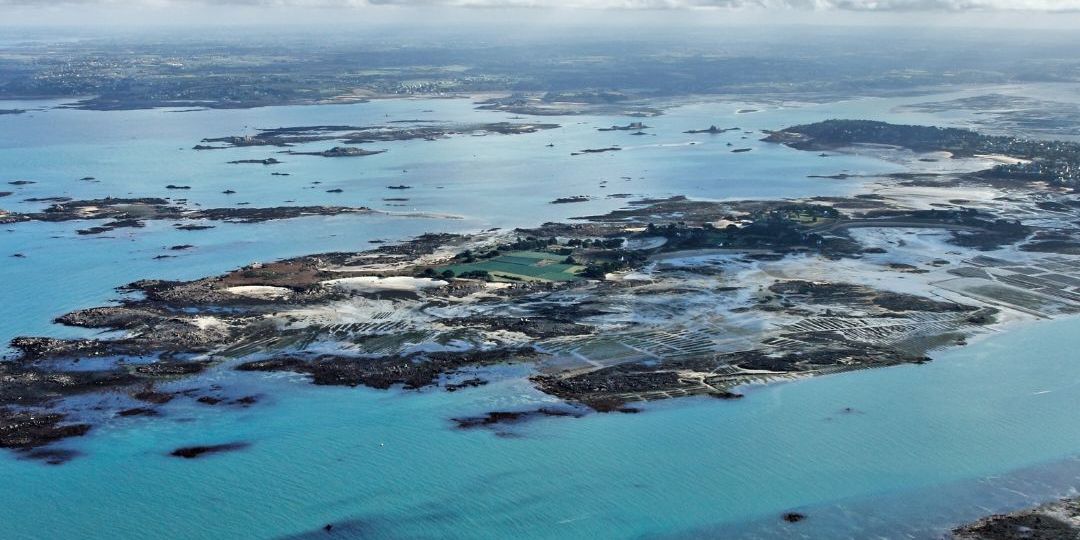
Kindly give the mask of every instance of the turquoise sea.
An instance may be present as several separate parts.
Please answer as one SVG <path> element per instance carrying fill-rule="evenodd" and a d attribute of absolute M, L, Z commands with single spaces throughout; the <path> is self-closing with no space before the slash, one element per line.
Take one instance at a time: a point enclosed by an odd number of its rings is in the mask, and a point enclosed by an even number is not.
<path fill-rule="evenodd" d="M 1080 365 L 1066 351 L 1075 350 L 1080 320 L 1065 319 L 1017 327 L 936 356 L 932 364 L 859 372 L 749 389 L 737 402 L 691 399 L 649 404 L 643 414 L 544 419 L 515 426 L 504 433 L 454 430 L 449 418 L 527 407 L 552 399 L 530 388 L 524 365 L 496 369 L 488 386 L 455 393 L 313 387 L 299 377 L 218 371 L 175 387 L 220 384 L 231 392 L 261 396 L 250 408 L 213 408 L 178 399 L 164 407 L 162 419 L 117 418 L 67 446 L 83 455 L 57 468 L 0 453 L 0 538 L 275 538 L 327 536 L 366 538 L 490 537 L 935 538 L 957 522 L 1066 494 L 1080 486 Z M 26 334 L 77 335 L 48 321 L 66 311 L 117 299 L 114 287 L 140 278 L 193 278 L 257 261 L 322 251 L 367 249 L 372 239 L 397 240 L 425 232 L 507 228 L 608 211 L 627 202 L 607 195 L 755 198 L 841 194 L 857 188 L 855 181 L 812 179 L 806 176 L 898 172 L 902 166 L 866 156 L 820 156 L 759 142 L 760 130 L 837 117 L 962 125 L 966 119 L 894 114 L 893 106 L 923 97 L 766 107 L 727 102 L 685 105 L 645 120 L 654 136 L 595 130 L 637 119 L 585 116 L 510 120 L 556 122 L 562 128 L 531 134 L 371 144 L 388 153 L 362 158 L 281 157 L 281 166 L 228 165 L 234 159 L 275 157 L 274 148 L 190 151 L 202 138 L 250 132 L 251 128 L 324 124 L 373 124 L 405 118 L 477 123 L 508 120 L 509 114 L 474 111 L 468 100 L 387 100 L 361 104 L 189 112 L 167 111 L 90 112 L 50 108 L 0 119 L 0 190 L 17 192 L 0 200 L 0 208 L 29 211 L 48 204 L 22 201 L 32 197 L 174 196 L 208 207 L 236 205 L 332 204 L 457 215 L 460 219 L 378 216 L 317 217 L 180 232 L 164 222 L 96 237 L 75 234 L 85 223 L 9 225 L 0 230 L 0 340 Z M 189 461 L 166 456 L 178 445 L 250 442 L 245 450 Z M 624 151 L 570 157 L 570 151 L 620 144 Z M 153 260 L 176 243 L 197 246 L 175 259 Z M 681 133 L 710 126 L 746 128 L 716 136 Z M 572 195 L 592 195 L 589 203 L 552 205 L 549 200 Z M 52 107 L 59 103 L 0 102 L 0 108 Z M 795 509 L 809 518 L 787 525 L 779 515 Z M 384 197 L 408 196 L 407 208 L 385 206 Z M 166 184 L 191 185 L 191 191 L 166 191 Z M 19 188 L 6 183 L 22 178 L 38 182 Z M 403 195 L 384 186 L 414 185 Z M 753 151 L 734 154 L 727 143 Z"/>

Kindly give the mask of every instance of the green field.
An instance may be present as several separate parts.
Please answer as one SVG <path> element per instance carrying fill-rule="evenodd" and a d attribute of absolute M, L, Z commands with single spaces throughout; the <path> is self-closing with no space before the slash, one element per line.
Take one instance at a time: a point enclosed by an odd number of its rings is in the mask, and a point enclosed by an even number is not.
<path fill-rule="evenodd" d="M 530 251 L 516 251 L 506 253 L 493 258 L 466 264 L 452 265 L 437 269 L 441 272 L 448 269 L 459 275 L 467 272 L 480 271 L 486 271 L 496 279 L 500 277 L 523 281 L 568 281 L 579 279 L 577 273 L 582 270 L 584 266 L 563 264 L 564 256 L 551 253 Z"/>

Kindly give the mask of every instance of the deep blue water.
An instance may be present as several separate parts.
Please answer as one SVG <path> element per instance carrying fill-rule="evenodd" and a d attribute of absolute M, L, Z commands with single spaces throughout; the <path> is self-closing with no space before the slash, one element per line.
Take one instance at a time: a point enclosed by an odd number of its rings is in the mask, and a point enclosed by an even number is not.
<path fill-rule="evenodd" d="M 791 537 L 932 537 L 960 521 L 1059 495 L 1080 486 L 1080 424 L 1073 418 L 1080 402 L 1080 365 L 1066 352 L 1077 346 L 1077 318 L 1019 327 L 938 356 L 932 364 L 860 372 L 752 389 L 737 403 L 694 398 L 650 405 L 638 415 L 591 415 L 581 419 L 544 419 L 512 428 L 508 438 L 486 431 L 456 432 L 448 418 L 530 406 L 549 399 L 524 382 L 525 366 L 500 369 L 491 385 L 452 394 L 313 387 L 298 377 L 216 372 L 192 385 L 221 384 L 235 393 L 259 393 L 261 402 L 247 409 L 205 407 L 180 398 L 164 407 L 165 419 L 116 418 L 70 446 L 84 455 L 59 468 L 0 455 L 0 520 L 5 538 L 271 538 L 316 531 L 329 522 L 342 537 Z M 87 224 L 17 224 L 0 231 L 0 340 L 23 334 L 75 334 L 48 321 L 67 310 L 100 304 L 118 296 L 112 288 L 139 278 L 193 278 L 256 261 L 321 251 L 365 249 L 371 239 L 400 239 L 424 232 L 523 226 L 616 208 L 626 201 L 603 197 L 609 193 L 727 198 L 778 197 L 845 193 L 853 183 L 805 178 L 811 174 L 890 172 L 900 166 L 862 156 L 823 157 L 757 142 L 761 134 L 685 135 L 681 131 L 715 125 L 760 130 L 834 117 L 899 118 L 889 112 L 898 100 L 867 100 L 735 114 L 745 103 L 694 104 L 647 121 L 655 137 L 595 130 L 630 119 L 582 116 L 550 119 L 563 127 L 535 134 L 373 144 L 390 152 L 365 158 L 335 159 L 287 155 L 276 168 L 224 162 L 275 155 L 266 148 L 203 152 L 187 150 L 204 137 L 237 134 L 253 127 L 380 122 L 403 117 L 472 122 L 505 120 L 508 115 L 474 111 L 466 100 L 401 101 L 347 105 L 181 113 L 166 111 L 100 112 L 53 110 L 0 118 L 0 191 L 17 191 L 0 208 L 27 210 L 43 204 L 20 202 L 27 197 L 180 196 L 205 206 L 302 204 L 383 205 L 387 185 L 406 183 L 411 210 L 460 215 L 458 220 L 387 216 L 317 217 L 189 232 L 161 222 L 96 238 L 73 233 Z M 177 445 L 249 441 L 248 449 L 191 461 L 166 456 Z M 570 157 L 570 151 L 622 143 L 625 151 Z M 196 244 L 177 259 L 152 260 L 169 245 Z M 555 197 L 583 194 L 597 197 L 587 204 L 549 205 Z M 796 508 L 811 517 L 795 526 L 782 523 L 778 515 Z M 39 183 L 10 190 L 5 182 L 18 178 Z M 169 184 L 192 185 L 180 195 L 163 188 Z M 725 143 L 754 150 L 732 155 Z"/>

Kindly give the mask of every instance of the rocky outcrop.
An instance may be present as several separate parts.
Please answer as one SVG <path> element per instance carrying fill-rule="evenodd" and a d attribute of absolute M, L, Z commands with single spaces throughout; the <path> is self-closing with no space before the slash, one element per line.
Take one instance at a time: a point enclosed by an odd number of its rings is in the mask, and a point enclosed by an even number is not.
<path fill-rule="evenodd" d="M 91 430 L 90 424 L 66 422 L 66 416 L 58 413 L 38 413 L 30 411 L 21 411 L 6 407 L 0 407 L 0 448 L 14 449 L 27 458 L 43 460 L 51 464 L 58 464 L 68 460 L 74 455 L 69 451 L 55 450 L 47 451 L 40 448 L 63 439 L 83 436 Z"/>
<path fill-rule="evenodd" d="M 1076 499 L 1065 499 L 1035 508 L 1007 514 L 998 514 L 981 519 L 977 522 L 959 527 L 952 531 L 952 539 L 957 540 L 1073 540 L 1080 539 L 1080 502 Z"/>
<path fill-rule="evenodd" d="M 207 455 L 238 451 L 249 447 L 251 443 L 237 442 L 227 443 L 214 445 L 192 446 L 178 448 L 169 453 L 172 456 L 187 459 L 192 459 L 202 457 Z"/>
<path fill-rule="evenodd" d="M 399 384 L 406 389 L 417 389 L 436 384 L 440 376 L 467 367 L 474 367 L 510 361 L 518 361 L 533 357 L 536 353 L 531 349 L 508 349 L 474 350 L 459 352 L 440 352 L 420 354 L 409 357 L 396 356 L 377 358 L 366 358 L 326 355 L 309 358 L 294 356 L 247 362 L 236 367 L 241 371 L 287 371 L 312 375 L 312 382 L 317 385 L 352 386 L 365 386 L 380 389 L 386 389 Z"/>
<path fill-rule="evenodd" d="M 373 151 L 355 147 L 349 147 L 339 146 L 320 152 L 300 152 L 290 151 L 289 153 L 295 155 L 310 155 L 326 157 L 360 157 L 374 155 L 386 152 L 386 150 L 379 150 Z"/>

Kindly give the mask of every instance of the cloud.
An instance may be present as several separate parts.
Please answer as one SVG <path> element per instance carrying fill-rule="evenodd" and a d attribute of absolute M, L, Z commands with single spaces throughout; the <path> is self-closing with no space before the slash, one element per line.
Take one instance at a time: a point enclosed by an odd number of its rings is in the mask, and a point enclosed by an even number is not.
<path fill-rule="evenodd" d="M 241 6 L 304 8 L 360 8 L 382 6 L 415 7 L 529 8 L 645 10 L 754 10 L 880 12 L 911 12 L 926 11 L 971 12 L 1029 11 L 1046 12 L 1080 12 L 1080 0 L 0 0 L 0 6 L 53 7 L 64 5 L 103 6 L 136 6 L 159 7 L 182 6 Z"/>

